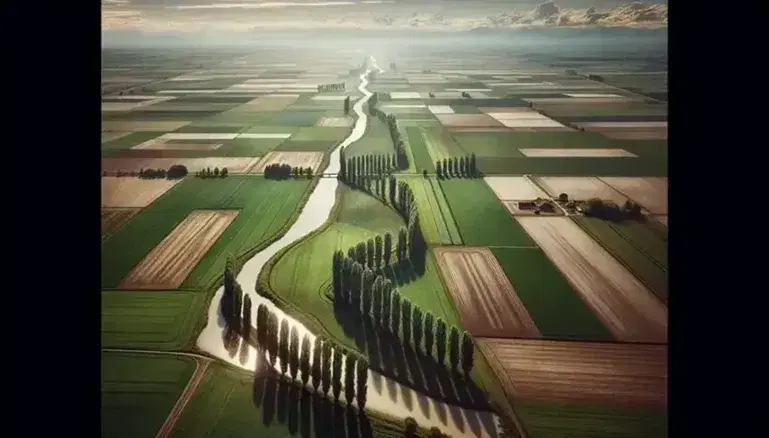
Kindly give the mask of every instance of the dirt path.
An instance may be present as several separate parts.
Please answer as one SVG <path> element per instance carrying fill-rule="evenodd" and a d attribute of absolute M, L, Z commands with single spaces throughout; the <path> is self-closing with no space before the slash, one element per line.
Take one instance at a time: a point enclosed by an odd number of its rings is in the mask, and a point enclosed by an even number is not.
<path fill-rule="evenodd" d="M 203 378 L 206 370 L 211 362 L 210 360 L 202 360 L 196 357 L 196 369 L 193 375 L 164 423 L 157 434 L 155 438 L 165 438 L 169 436 L 187 404 L 192 397 Z"/>

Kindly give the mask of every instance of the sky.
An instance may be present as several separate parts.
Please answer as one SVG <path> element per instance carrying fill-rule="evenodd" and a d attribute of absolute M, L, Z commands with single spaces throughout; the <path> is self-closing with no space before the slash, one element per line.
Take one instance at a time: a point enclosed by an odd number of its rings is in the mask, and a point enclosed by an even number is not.
<path fill-rule="evenodd" d="M 615 0 L 563 0 L 559 1 L 495 0 L 306 0 L 280 1 L 252 0 L 102 0 L 102 32 L 116 32 L 218 34 L 298 29 L 309 30 L 337 29 L 344 30 L 358 29 L 432 31 L 454 32 L 482 28 L 581 27 L 667 27 L 667 3 L 651 0 L 633 3 Z"/>

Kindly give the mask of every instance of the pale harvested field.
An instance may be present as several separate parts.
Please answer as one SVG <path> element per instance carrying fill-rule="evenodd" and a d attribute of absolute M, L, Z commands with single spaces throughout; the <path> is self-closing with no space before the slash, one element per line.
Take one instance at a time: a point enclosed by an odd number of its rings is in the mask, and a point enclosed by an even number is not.
<path fill-rule="evenodd" d="M 192 123 L 191 121 L 102 121 L 102 131 L 133 132 L 145 131 L 150 132 L 170 132 Z"/>
<path fill-rule="evenodd" d="M 126 207 L 139 208 L 146 207 L 182 180 L 152 179 L 141 179 L 134 177 L 101 177 L 101 207 Z"/>
<path fill-rule="evenodd" d="M 299 95 L 293 95 L 291 96 L 271 97 L 265 96 L 261 96 L 236 108 L 238 111 L 261 112 L 278 112 L 282 111 L 287 107 L 292 104 L 298 99 Z"/>
<path fill-rule="evenodd" d="M 663 345 L 649 345 L 506 339 L 477 339 L 483 351 L 491 354 L 495 370 L 516 400 L 542 402 L 608 405 L 620 405 L 653 408 L 665 408 L 667 391 L 667 347 Z"/>
<path fill-rule="evenodd" d="M 667 307 L 621 264 L 568 217 L 537 217 L 515 216 L 517 220 L 565 276 L 580 296 L 610 331 L 617 340 L 625 342 L 667 343 Z"/>
<path fill-rule="evenodd" d="M 666 177 L 602 177 L 601 180 L 619 192 L 641 205 L 652 214 L 668 214 L 668 182 Z"/>
<path fill-rule="evenodd" d="M 435 99 L 455 99 L 462 98 L 461 92 L 449 91 L 438 91 L 432 93 Z M 430 92 L 420 92 L 421 99 L 431 99 Z"/>
<path fill-rule="evenodd" d="M 540 338 L 541 334 L 491 251 L 487 248 L 455 247 L 441 247 L 435 249 L 435 255 L 445 282 L 459 311 L 463 327 L 474 336 Z"/>
<path fill-rule="evenodd" d="M 353 123 L 353 119 L 350 117 L 327 117 L 323 116 L 316 122 L 316 126 L 321 127 L 350 127 Z"/>
<path fill-rule="evenodd" d="M 537 181 L 551 196 L 556 197 L 565 192 L 572 200 L 585 201 L 591 198 L 598 198 L 604 200 L 609 200 L 621 205 L 627 200 L 627 198 L 599 179 L 595 177 L 535 177 Z"/>
<path fill-rule="evenodd" d="M 189 172 L 193 173 L 208 167 L 212 169 L 216 167 L 221 168 L 227 167 L 229 173 L 249 173 L 252 167 L 259 162 L 260 157 L 214 157 L 192 158 L 170 158 L 132 157 L 128 158 L 118 157 L 107 157 L 102 159 L 102 171 L 106 171 L 109 175 L 119 171 L 127 172 L 134 171 L 138 172 L 142 169 L 167 169 L 171 166 L 177 164 L 186 166 Z"/>
<path fill-rule="evenodd" d="M 318 173 L 318 168 L 323 159 L 323 152 L 292 152 L 272 151 L 263 157 L 253 168 L 249 173 L 263 173 L 265 166 L 272 164 L 287 164 L 293 167 L 298 167 L 300 166 L 304 168 L 311 167 L 314 173 Z"/>
<path fill-rule="evenodd" d="M 587 149 L 569 148 L 565 149 L 547 148 L 543 148 L 541 149 L 518 149 L 522 154 L 528 157 L 636 157 L 638 156 L 623 149 L 603 149 L 593 148 Z"/>
<path fill-rule="evenodd" d="M 141 210 L 140 208 L 101 208 L 101 234 L 103 239 L 113 230 L 117 229 L 129 220 Z"/>
<path fill-rule="evenodd" d="M 101 135 L 101 143 L 104 143 L 118 139 L 127 135 L 131 133 L 129 132 L 102 132 Z"/>
<path fill-rule="evenodd" d="M 443 125 L 451 127 L 503 127 L 502 123 L 485 114 L 436 114 L 435 117 L 437 117 Z"/>
<path fill-rule="evenodd" d="M 416 92 L 390 92 L 390 97 L 392 100 L 403 99 L 421 99 L 420 93 Z"/>
<path fill-rule="evenodd" d="M 625 140 L 668 140 L 668 132 L 667 128 L 660 128 L 638 129 L 608 130 L 597 128 L 586 129 L 586 131 L 600 132 L 600 134 L 612 139 Z"/>
<path fill-rule="evenodd" d="M 224 143 L 176 143 L 172 141 L 161 141 L 157 142 L 145 142 L 130 149 L 137 150 L 177 150 L 200 151 L 208 151 L 215 150 L 221 147 Z"/>
<path fill-rule="evenodd" d="M 533 200 L 537 198 L 545 198 L 549 196 L 531 181 L 527 178 L 522 176 L 493 176 L 491 177 L 484 177 L 484 180 L 494 192 L 501 201 L 512 200 Z"/>
<path fill-rule="evenodd" d="M 157 246 L 122 280 L 119 286 L 122 289 L 175 289 L 179 287 L 188 275 L 227 227 L 238 216 L 238 211 L 228 210 L 200 210 L 192 212 Z"/>
<path fill-rule="evenodd" d="M 539 115 L 539 113 L 528 107 L 478 107 L 477 109 L 482 112 L 488 114 L 514 114 L 529 115 L 534 114 Z"/>

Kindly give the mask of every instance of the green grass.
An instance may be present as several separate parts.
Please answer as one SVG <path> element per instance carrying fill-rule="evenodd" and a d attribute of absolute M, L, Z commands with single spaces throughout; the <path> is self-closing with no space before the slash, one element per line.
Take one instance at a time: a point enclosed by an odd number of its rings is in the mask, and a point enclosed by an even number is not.
<path fill-rule="evenodd" d="M 418 176 L 419 177 L 403 178 L 411 187 L 414 193 L 420 214 L 420 223 L 426 239 L 429 244 L 438 245 L 460 245 L 462 242 L 460 235 L 444 197 L 443 193 L 438 186 L 436 191 L 432 184 L 438 185 L 434 176 L 428 179 Z"/>
<path fill-rule="evenodd" d="M 667 242 L 645 224 L 634 221 L 628 221 L 621 223 L 614 223 L 596 218 L 586 217 L 581 217 L 573 219 L 615 257 L 652 290 L 657 296 L 666 301 L 668 296 L 667 271 Z"/>
<path fill-rule="evenodd" d="M 196 367 L 194 360 L 186 357 L 160 355 L 102 352 L 101 395 L 101 436 L 115 438 L 154 438 L 186 386 Z"/>
<path fill-rule="evenodd" d="M 420 129 L 427 150 L 433 162 L 444 159 L 456 156 L 462 156 L 467 154 L 459 146 L 454 140 L 449 133 L 441 128 L 435 127 L 425 127 Z"/>
<path fill-rule="evenodd" d="M 577 438 L 662 438 L 667 437 L 667 419 L 665 413 L 657 412 L 594 406 L 564 405 L 537 403 L 518 403 L 515 410 L 519 415 L 529 438 L 560 438 L 564 437 Z"/>
<path fill-rule="evenodd" d="M 440 184 L 465 245 L 470 246 L 534 246 L 535 244 L 518 222 L 514 219 L 482 179 L 451 179 L 440 180 Z"/>
<path fill-rule="evenodd" d="M 324 111 L 284 111 L 280 112 L 272 113 L 274 115 L 270 118 L 272 124 L 282 126 L 303 126 L 307 127 L 314 126 L 320 117 L 324 115 Z"/>
<path fill-rule="evenodd" d="M 224 143 L 216 152 L 224 156 L 240 157 L 262 156 L 279 147 L 283 143 L 287 141 L 286 139 L 274 138 L 252 139 L 237 138 Z"/>
<path fill-rule="evenodd" d="M 102 288 L 114 288 L 131 269 L 178 224 L 192 211 L 198 209 L 224 209 L 239 210 L 238 216 L 220 236 L 206 255 L 190 274 L 182 286 L 197 288 L 207 286 L 220 275 L 229 254 L 237 255 L 247 251 L 274 235 L 281 229 L 297 207 L 309 184 L 309 180 L 273 181 L 258 177 L 240 176 L 232 176 L 219 180 L 205 180 L 194 178 L 186 178 L 142 211 L 102 243 L 101 274 Z"/>
<path fill-rule="evenodd" d="M 313 141 L 340 141 L 346 137 L 352 129 L 348 127 L 300 127 L 296 133 L 289 139 L 294 142 Z"/>
<path fill-rule="evenodd" d="M 535 174 L 543 176 L 633 176 L 660 177 L 667 176 L 667 155 L 651 158 L 618 157 L 596 158 L 561 158 L 539 157 L 535 158 L 495 157 L 477 157 L 477 166 L 480 171 L 487 175 L 522 174 Z"/>
<path fill-rule="evenodd" d="M 369 117 L 365 134 L 357 141 L 348 146 L 345 151 L 347 157 L 353 157 L 361 155 L 376 154 L 394 154 L 394 149 L 391 137 L 387 125 L 376 117 Z"/>
<path fill-rule="evenodd" d="M 129 149 L 142 143 L 160 136 L 164 134 L 163 132 L 132 132 L 132 133 L 108 142 L 102 143 L 101 148 L 103 153 L 108 152 L 119 151 Z"/>
<path fill-rule="evenodd" d="M 494 254 L 537 327 L 545 338 L 600 341 L 610 341 L 614 339 L 608 330 L 579 297 L 562 274 L 552 263 L 539 248 L 491 248 Z"/>
<path fill-rule="evenodd" d="M 238 133 L 247 127 L 249 125 L 242 123 L 233 123 L 229 124 L 221 123 L 217 123 L 207 124 L 200 122 L 199 123 L 183 126 L 173 132 L 176 133 Z"/>
<path fill-rule="evenodd" d="M 302 398 L 302 392 L 284 382 L 269 377 L 256 380 L 251 375 L 214 362 L 208 369 L 196 392 L 185 409 L 174 429 L 174 436 L 187 437 L 224 438 L 244 436 L 271 438 L 309 437 L 324 438 L 334 436 L 358 437 L 358 425 L 350 432 L 350 423 L 333 423 L 334 412 L 326 409 L 318 411 L 319 417 L 314 413 L 315 401 L 308 397 Z M 399 437 L 397 428 L 371 419 L 363 428 L 370 430 L 372 437 Z M 349 429 L 340 431 L 339 424 Z"/>
<path fill-rule="evenodd" d="M 426 169 L 429 173 L 434 174 L 436 171 L 434 162 L 430 155 L 424 142 L 424 139 L 421 133 L 421 128 L 409 126 L 410 127 L 405 128 L 407 140 L 411 150 L 415 167 L 418 169 Z"/>
<path fill-rule="evenodd" d="M 452 133 L 453 137 L 465 153 L 474 153 L 479 157 L 524 157 L 517 149 L 524 148 L 615 148 L 614 141 L 597 133 L 576 131 L 572 132 L 496 132 L 474 133 Z"/>
<path fill-rule="evenodd" d="M 273 133 L 292 134 L 292 138 L 300 129 L 300 127 L 283 126 L 263 125 L 253 125 L 242 132 L 247 133 Z"/>
<path fill-rule="evenodd" d="M 182 350 L 192 341 L 195 324 L 202 311 L 203 296 L 192 292 L 170 291 L 105 291 L 101 293 L 102 337 L 102 348 L 137 348 L 167 350 Z"/>

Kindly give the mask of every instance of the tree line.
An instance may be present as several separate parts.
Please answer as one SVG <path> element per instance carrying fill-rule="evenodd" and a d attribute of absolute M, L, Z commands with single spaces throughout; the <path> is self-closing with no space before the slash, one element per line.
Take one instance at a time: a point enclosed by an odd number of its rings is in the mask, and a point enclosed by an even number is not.
<path fill-rule="evenodd" d="M 344 83 L 336 83 L 332 84 L 319 84 L 317 88 L 318 93 L 319 92 L 343 91 L 346 89 L 346 84 Z"/>
<path fill-rule="evenodd" d="M 330 393 L 336 401 L 340 401 L 342 390 L 349 406 L 356 399 L 359 410 L 364 410 L 367 398 L 368 363 L 365 358 L 340 346 L 334 346 L 332 342 L 322 337 L 316 337 L 313 342 L 307 333 L 300 339 L 296 325 L 292 326 L 287 318 L 280 318 L 264 304 L 257 306 L 256 323 L 256 340 L 261 349 L 267 353 L 270 364 L 275 367 L 276 361 L 282 375 L 294 382 L 298 382 L 316 394 L 324 396 Z"/>
<path fill-rule="evenodd" d="M 160 168 L 156 169 L 140 169 L 139 172 L 131 171 L 124 172 L 121 170 L 117 170 L 114 175 L 117 177 L 138 177 L 142 179 L 180 179 L 186 176 L 189 173 L 185 165 L 171 165 L 168 170 Z M 108 172 L 104 170 L 101 176 L 108 176 Z"/>
<path fill-rule="evenodd" d="M 207 167 L 207 168 L 197 171 L 195 175 L 198 178 L 208 179 L 211 178 L 226 178 L 228 175 L 228 170 L 225 166 L 221 170 L 217 167 L 215 167 L 212 172 L 211 167 Z"/>
<path fill-rule="evenodd" d="M 390 177 L 388 195 L 390 203 L 408 223 L 407 228 L 401 228 L 395 241 L 390 233 L 377 236 L 348 249 L 347 253 L 336 251 L 332 257 L 332 288 L 335 302 L 341 303 L 359 312 L 361 316 L 372 321 L 373 325 L 386 330 L 407 345 L 411 344 L 417 350 L 443 364 L 448 350 L 451 370 L 462 369 L 468 377 L 473 365 L 474 344 L 468 332 L 460 333 L 456 326 L 449 327 L 441 318 L 436 318 L 430 311 L 424 311 L 406 298 L 401 298 L 399 293 L 384 273 L 384 269 L 398 262 L 410 261 L 415 267 L 423 267 L 427 245 L 421 230 L 416 200 L 412 190 L 404 181 L 396 181 L 395 177 Z M 384 197 L 384 186 L 377 183 L 378 192 Z M 433 357 L 433 345 L 437 354 Z"/>
<path fill-rule="evenodd" d="M 303 177 L 310 179 L 313 177 L 313 171 L 311 167 L 304 168 L 302 167 L 293 167 L 287 164 L 276 164 L 266 165 L 263 171 L 265 179 L 282 180 L 288 179 L 293 177 L 295 179 Z"/>
<path fill-rule="evenodd" d="M 369 186 L 367 179 L 373 180 L 391 175 L 396 169 L 396 164 L 397 158 L 394 153 L 390 155 L 384 154 L 370 154 L 347 158 L 343 148 L 340 152 L 340 168 L 338 178 L 349 185 L 354 185 L 361 188 Z"/>
<path fill-rule="evenodd" d="M 475 178 L 480 176 L 480 173 L 477 167 L 476 155 L 473 153 L 467 156 L 446 158 L 435 162 L 435 167 L 438 178 L 463 177 Z"/>
<path fill-rule="evenodd" d="M 350 96 L 347 96 L 344 101 L 344 113 L 345 115 L 349 115 L 350 109 L 350 102 L 351 104 Z"/>

